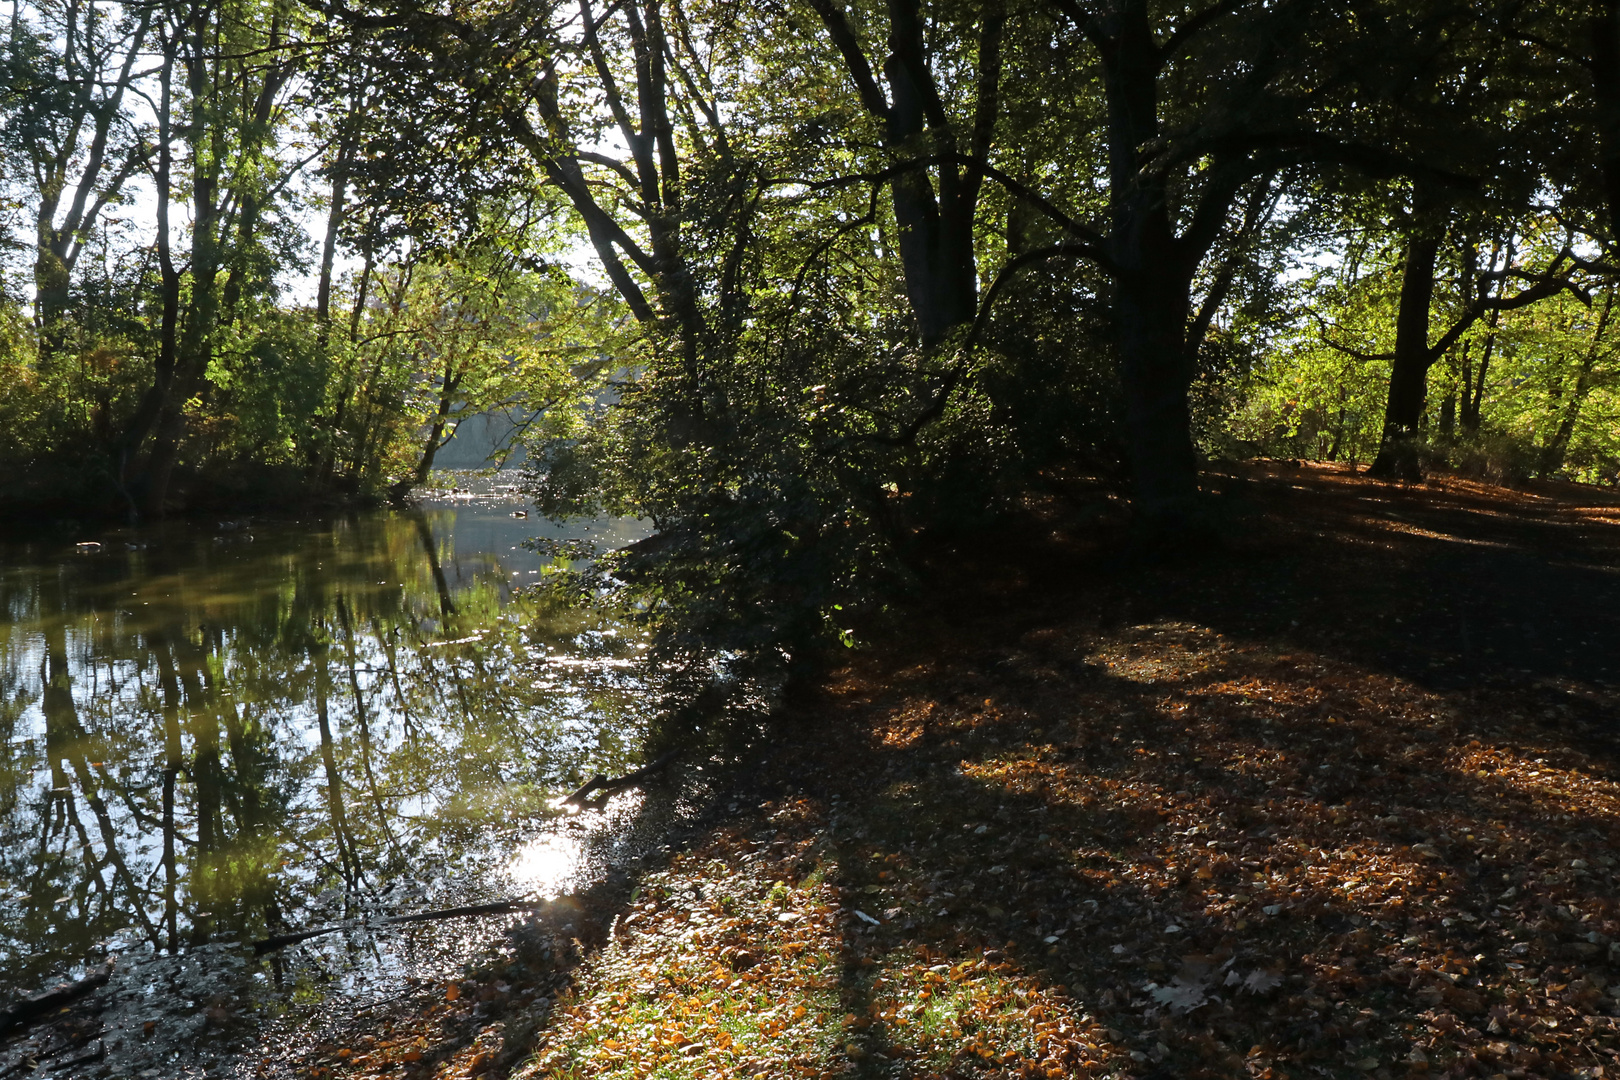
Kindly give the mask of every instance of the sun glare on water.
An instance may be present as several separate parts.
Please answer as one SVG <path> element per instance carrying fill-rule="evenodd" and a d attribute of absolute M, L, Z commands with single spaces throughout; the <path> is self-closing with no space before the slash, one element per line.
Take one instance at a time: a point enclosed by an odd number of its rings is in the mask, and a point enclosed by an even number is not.
<path fill-rule="evenodd" d="M 521 891 L 549 899 L 566 891 L 576 878 L 582 866 L 582 851 L 579 837 L 562 832 L 549 832 L 528 842 L 519 848 L 507 865 L 506 872 Z"/>

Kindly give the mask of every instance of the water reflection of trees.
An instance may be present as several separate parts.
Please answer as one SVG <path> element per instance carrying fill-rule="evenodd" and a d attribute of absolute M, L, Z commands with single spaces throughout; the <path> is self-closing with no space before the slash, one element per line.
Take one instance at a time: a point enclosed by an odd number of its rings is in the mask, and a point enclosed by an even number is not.
<path fill-rule="evenodd" d="M 109 938 L 135 939 L 169 951 L 225 934 L 259 936 L 279 931 L 319 897 L 332 902 L 320 917 L 342 917 L 367 908 L 383 885 L 409 880 L 428 890 L 448 868 L 487 858 L 550 811 L 543 796 L 576 779 L 588 765 L 620 765 L 636 737 L 627 719 L 635 675 L 630 646 L 585 616 L 507 594 L 505 573 L 493 561 L 452 597 L 439 561 L 447 543 L 421 514 L 356 518 L 325 528 L 261 534 L 252 544 L 173 534 L 152 547 L 88 559 L 15 565 L 1 576 L 0 730 L 9 748 L 0 765 L 0 981 L 23 987 Z"/>

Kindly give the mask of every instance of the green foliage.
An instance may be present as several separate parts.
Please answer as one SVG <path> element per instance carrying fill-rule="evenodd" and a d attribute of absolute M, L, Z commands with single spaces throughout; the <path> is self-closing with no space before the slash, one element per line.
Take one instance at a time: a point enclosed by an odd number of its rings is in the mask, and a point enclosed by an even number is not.
<path fill-rule="evenodd" d="M 721 652 L 766 663 L 840 641 L 912 582 L 919 537 L 985 523 L 1056 472 L 1135 473 L 1149 504 L 1196 492 L 1192 450 L 1365 462 L 1381 449 L 1408 241 L 1444 232 L 1426 341 L 1446 342 L 1430 369 L 1423 439 L 1430 462 L 1506 476 L 1614 477 L 1620 470 L 1604 263 L 1589 262 L 1568 291 L 1486 316 L 1480 304 L 1600 246 L 1593 159 L 1576 136 L 1598 122 L 1580 73 L 1520 46 L 1541 19 L 1450 3 L 1370 4 L 1348 19 L 1317 4 L 791 4 L 360 2 L 337 34 L 303 6 L 231 0 L 205 9 L 115 7 L 83 24 L 72 6 L 39 4 L 18 17 L 0 73 L 10 203 L 31 237 L 8 266 L 35 294 L 4 311 L 1 465 L 64 498 L 161 514 L 170 497 L 269 472 L 313 491 L 372 497 L 427 482 L 438 450 L 466 418 L 495 410 L 520 419 L 540 508 L 551 515 L 627 514 L 651 520 L 658 533 L 569 588 L 610 592 L 660 627 L 660 648 L 686 658 Z M 166 226 L 150 237 L 119 226 L 130 177 L 151 177 Z M 282 291 L 300 269 L 317 276 L 314 304 L 290 302 Z M 559 269 L 589 252 L 603 281 Z M 308 209 L 326 211 L 316 244 L 302 234 Z"/>
<path fill-rule="evenodd" d="M 1303 313 L 1248 370 L 1235 375 L 1226 434 L 1239 453 L 1365 463 L 1378 451 L 1393 339 L 1393 302 L 1399 286 L 1398 269 L 1385 261 L 1368 272 L 1345 278 L 1340 274 L 1318 273 L 1302 281 L 1294 292 Z"/>
<path fill-rule="evenodd" d="M 1430 465 L 1503 482 L 1555 475 L 1585 482 L 1614 483 L 1620 476 L 1620 433 L 1616 397 L 1616 342 L 1612 316 L 1613 285 L 1593 276 L 1581 288 L 1471 323 L 1430 371 L 1424 454 Z M 1375 238 L 1346 251 L 1333 268 L 1296 281 L 1290 304 L 1298 314 L 1249 369 L 1231 376 L 1225 423 L 1227 447 L 1239 453 L 1365 463 L 1377 452 L 1395 342 L 1395 315 L 1402 280 L 1398 246 Z M 1438 341 L 1465 308 L 1463 265 L 1469 254 L 1464 236 L 1446 250 L 1431 311 L 1430 341 Z M 1526 275 L 1563 239 L 1543 220 L 1519 224 L 1522 238 L 1511 270 Z"/>

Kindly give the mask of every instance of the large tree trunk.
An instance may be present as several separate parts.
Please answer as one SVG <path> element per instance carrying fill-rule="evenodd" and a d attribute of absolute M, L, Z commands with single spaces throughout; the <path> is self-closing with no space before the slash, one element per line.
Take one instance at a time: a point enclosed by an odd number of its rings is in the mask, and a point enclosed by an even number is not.
<path fill-rule="evenodd" d="M 894 177 L 889 186 L 906 294 L 923 350 L 933 350 L 957 328 L 972 323 L 977 311 L 978 285 L 974 240 L 975 218 L 982 180 L 979 168 L 957 164 L 959 138 L 948 117 L 928 58 L 926 29 L 917 0 L 888 0 L 890 54 L 881 66 L 889 88 L 885 96 L 840 3 L 811 0 L 838 50 L 865 109 L 884 123 L 884 146 L 895 161 L 915 159 L 921 146 L 941 155 L 938 164 L 911 168 Z M 1004 12 L 989 10 L 980 29 L 973 120 L 968 149 L 975 160 L 987 156 L 999 111 L 1002 39 L 1006 18 Z"/>
<path fill-rule="evenodd" d="M 1197 496 L 1197 455 L 1191 439 L 1188 397 L 1191 375 L 1185 339 L 1189 303 L 1186 283 L 1139 271 L 1118 278 L 1115 311 L 1118 328 L 1119 361 L 1126 406 L 1127 447 L 1135 485 L 1137 511 L 1149 525 L 1175 527 L 1188 514 Z"/>
<path fill-rule="evenodd" d="M 1196 452 L 1191 441 L 1188 396 L 1192 373 L 1187 339 L 1193 262 L 1174 232 L 1163 181 L 1143 171 L 1140 149 L 1158 137 L 1157 82 L 1161 63 L 1144 2 L 1123 3 L 1110 21 L 1111 47 L 1104 56 L 1109 138 L 1111 253 L 1113 257 L 1118 358 L 1126 402 L 1126 441 L 1134 480 L 1137 511 L 1153 530 L 1174 533 L 1187 519 L 1198 496 Z"/>
<path fill-rule="evenodd" d="M 65 349 L 67 315 L 70 303 L 70 271 L 66 263 L 53 248 L 45 235 L 48 223 L 47 211 L 42 208 L 39 248 L 34 267 L 36 321 L 39 331 L 39 362 L 42 370 L 53 369 Z"/>
<path fill-rule="evenodd" d="M 1603 0 L 1599 14 L 1592 19 L 1588 65 L 1593 80 L 1595 125 L 1609 218 L 1610 239 L 1620 236 L 1620 0 Z"/>
<path fill-rule="evenodd" d="M 1435 358 L 1429 344 L 1429 323 L 1436 263 L 1443 231 L 1421 225 L 1415 225 L 1409 235 L 1396 323 L 1396 342 L 1379 453 L 1370 470 L 1371 474 L 1388 479 L 1421 480 L 1420 433 L 1426 401 L 1427 374 Z"/>
<path fill-rule="evenodd" d="M 928 171 L 916 168 L 897 177 L 891 187 L 892 205 L 899 233 L 898 241 L 908 301 L 917 321 L 922 348 L 929 350 L 944 340 L 954 328 L 972 322 L 977 308 L 977 280 L 973 241 L 978 188 L 971 174 L 964 177 L 955 162 L 947 161 L 938 166 L 939 199 Z M 944 124 L 936 87 L 925 56 L 924 28 L 916 0 L 891 0 L 889 7 L 892 53 L 883 65 L 892 98 L 886 118 L 886 145 L 896 155 L 911 155 L 920 138 L 928 135 L 942 153 L 957 151 L 955 134 Z M 992 122 L 999 75 L 1000 21 L 991 15 L 982 38 L 979 105 L 989 107 Z"/>

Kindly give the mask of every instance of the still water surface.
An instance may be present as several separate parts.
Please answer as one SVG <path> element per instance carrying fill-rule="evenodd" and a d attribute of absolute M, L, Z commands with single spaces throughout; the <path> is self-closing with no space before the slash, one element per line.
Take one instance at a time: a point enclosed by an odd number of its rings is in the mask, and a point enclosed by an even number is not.
<path fill-rule="evenodd" d="M 633 521 L 560 528 L 526 516 L 515 498 L 498 494 L 319 521 L 214 522 L 101 535 L 99 550 L 60 541 L 0 548 L 0 970 L 0 996 L 10 998 L 109 951 L 124 958 L 179 956 L 330 921 L 507 897 L 555 894 L 577 871 L 578 848 L 558 839 L 554 798 L 597 770 L 618 773 L 634 766 L 649 687 L 633 635 L 596 617 L 550 605 L 530 589 L 548 561 L 522 545 L 532 536 L 587 537 L 611 548 L 641 535 Z M 303 949 L 321 978 L 343 982 L 342 941 Z M 400 965 L 366 944 L 380 966 Z"/>

